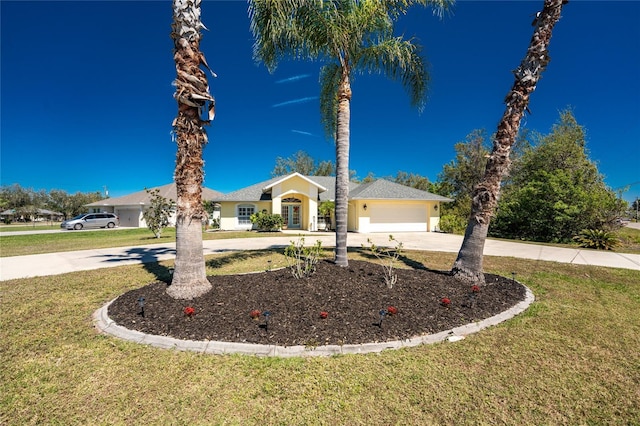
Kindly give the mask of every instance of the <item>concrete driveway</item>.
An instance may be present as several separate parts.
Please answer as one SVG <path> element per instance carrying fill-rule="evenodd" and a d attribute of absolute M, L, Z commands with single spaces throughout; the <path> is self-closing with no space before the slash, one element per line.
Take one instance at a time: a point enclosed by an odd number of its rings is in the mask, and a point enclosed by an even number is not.
<path fill-rule="evenodd" d="M 9 257 L 0 257 L 0 280 L 52 275 L 78 271 L 142 263 L 157 262 L 175 257 L 175 243 L 76 251 Z M 602 266 L 640 270 L 640 255 L 608 252 L 573 248 L 562 248 L 487 239 L 484 251 L 484 255 L 511 257 L 585 265 Z M 215 253 L 285 247 L 298 238 L 299 232 L 285 232 L 282 236 L 254 238 L 209 240 L 203 242 L 204 255 Z M 419 232 L 421 233 L 393 233 L 396 240 L 402 242 L 405 249 L 448 252 L 458 252 L 462 242 L 462 236 L 448 234 Z M 370 239 L 377 245 L 389 245 L 388 234 L 370 234 L 348 233 L 348 247 L 360 247 Z M 319 239 L 325 247 L 335 247 L 335 233 L 305 233 L 306 244 L 313 244 Z"/>

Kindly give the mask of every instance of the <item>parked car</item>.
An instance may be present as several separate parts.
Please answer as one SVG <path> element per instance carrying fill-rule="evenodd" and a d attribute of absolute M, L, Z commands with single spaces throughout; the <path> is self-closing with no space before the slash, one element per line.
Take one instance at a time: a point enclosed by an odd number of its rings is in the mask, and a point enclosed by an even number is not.
<path fill-rule="evenodd" d="M 72 229 L 79 230 L 85 228 L 113 228 L 119 225 L 119 220 L 118 216 L 112 213 L 86 213 L 77 216 L 69 220 L 63 221 L 60 228 L 72 230 Z"/>

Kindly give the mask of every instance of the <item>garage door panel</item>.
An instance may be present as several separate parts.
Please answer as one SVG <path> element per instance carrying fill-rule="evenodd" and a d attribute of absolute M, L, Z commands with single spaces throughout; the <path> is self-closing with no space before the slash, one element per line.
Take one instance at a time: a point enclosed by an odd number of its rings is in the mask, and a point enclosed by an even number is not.
<path fill-rule="evenodd" d="M 370 215 L 370 228 L 371 232 L 418 232 L 427 230 L 427 223 L 426 225 L 427 214 L 426 205 L 406 204 L 381 204 L 371 206 Z"/>

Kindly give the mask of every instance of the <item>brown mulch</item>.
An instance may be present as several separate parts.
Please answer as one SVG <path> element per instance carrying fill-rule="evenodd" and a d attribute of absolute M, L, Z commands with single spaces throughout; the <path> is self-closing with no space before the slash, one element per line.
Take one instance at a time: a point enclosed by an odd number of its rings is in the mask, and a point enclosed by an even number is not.
<path fill-rule="evenodd" d="M 398 281 L 390 290 L 385 283 L 383 267 L 377 264 L 364 261 L 350 260 L 348 267 L 339 267 L 329 261 L 319 261 L 316 272 L 306 278 L 296 279 L 288 269 L 249 274 L 208 277 L 214 288 L 206 295 L 190 301 L 172 299 L 166 293 L 167 283 L 156 282 L 121 295 L 108 308 L 109 317 L 121 326 L 146 333 L 190 340 L 208 340 L 270 344 L 286 346 L 299 345 L 355 344 L 406 339 L 420 335 L 435 333 L 490 317 L 506 310 L 524 299 L 525 287 L 509 278 L 486 274 L 486 284 L 481 286 L 479 294 L 472 292 L 470 285 L 458 281 L 447 273 L 422 269 L 397 269 Z M 380 311 L 394 311 L 388 307 L 396 307 L 397 313 L 380 315 Z M 262 313 L 256 320 L 250 314 L 255 309 Z M 442 302 L 443 297 L 449 299 L 451 303 L 446 307 Z M 140 308 L 138 299 L 144 297 L 144 309 Z M 193 314 L 187 315 L 184 310 L 193 307 Z M 321 318 L 321 312 L 327 312 L 327 318 Z"/>

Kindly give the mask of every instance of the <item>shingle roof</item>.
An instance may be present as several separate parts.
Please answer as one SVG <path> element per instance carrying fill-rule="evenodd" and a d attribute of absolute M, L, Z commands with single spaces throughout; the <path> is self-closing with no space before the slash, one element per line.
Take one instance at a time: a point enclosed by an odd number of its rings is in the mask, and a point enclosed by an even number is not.
<path fill-rule="evenodd" d="M 349 199 L 401 199 L 410 200 L 431 201 L 452 202 L 452 199 L 428 192 L 393 182 L 382 179 L 377 180 L 360 185 L 349 193 Z"/>
<path fill-rule="evenodd" d="M 349 183 L 349 199 L 401 199 L 434 201 L 449 202 L 454 200 L 448 198 L 392 182 L 382 179 L 378 179 L 375 181 L 364 184 L 360 184 L 352 182 Z M 270 192 L 265 193 L 263 190 L 278 181 L 284 179 L 282 175 L 221 196 L 213 199 L 218 202 L 227 201 L 254 202 L 261 200 L 271 200 L 271 196 Z M 331 201 L 335 200 L 335 177 L 331 176 L 305 176 L 310 180 L 327 189 L 319 194 L 320 201 Z"/>
<path fill-rule="evenodd" d="M 107 206 L 140 205 L 144 205 L 149 204 L 151 199 L 148 193 L 144 190 L 121 197 L 109 198 L 85 205 L 90 207 Z M 177 193 L 175 182 L 162 186 L 149 188 L 149 190 L 159 189 L 159 196 L 176 201 L 177 199 Z M 219 197 L 222 193 L 205 187 L 202 188 L 202 196 L 204 200 L 212 200 Z"/>
<path fill-rule="evenodd" d="M 249 201 L 254 202 L 260 200 L 271 200 L 271 193 L 265 194 L 263 191 L 264 188 L 282 178 L 280 177 L 276 177 L 241 189 L 236 191 L 225 194 L 221 194 L 212 200 L 217 202 L 226 201 Z"/>

